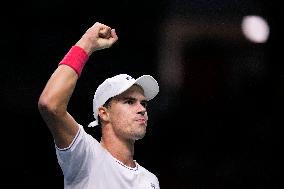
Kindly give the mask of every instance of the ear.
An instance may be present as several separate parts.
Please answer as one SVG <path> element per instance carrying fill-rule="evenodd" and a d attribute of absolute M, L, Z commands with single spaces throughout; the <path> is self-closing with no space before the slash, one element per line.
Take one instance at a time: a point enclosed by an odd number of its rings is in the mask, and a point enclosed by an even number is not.
<path fill-rule="evenodd" d="M 102 106 L 103 107 L 99 107 L 98 111 L 98 115 L 100 116 L 101 121 L 109 121 L 109 113 L 107 108 Z"/>

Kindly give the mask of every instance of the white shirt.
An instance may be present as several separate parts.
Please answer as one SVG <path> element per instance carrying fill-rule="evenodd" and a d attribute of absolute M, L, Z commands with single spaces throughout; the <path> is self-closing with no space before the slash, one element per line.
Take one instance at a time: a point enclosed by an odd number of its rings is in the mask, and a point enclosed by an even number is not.
<path fill-rule="evenodd" d="M 70 146 L 60 150 L 56 145 L 56 151 L 58 162 L 63 172 L 64 178 L 64 188 L 67 189 L 160 189 L 158 180 L 155 175 L 144 168 L 135 161 L 136 167 L 132 168 L 125 165 L 114 157 L 105 149 L 101 145 L 98 141 L 89 134 L 86 133 L 83 127 L 79 124 L 79 130 Z"/>

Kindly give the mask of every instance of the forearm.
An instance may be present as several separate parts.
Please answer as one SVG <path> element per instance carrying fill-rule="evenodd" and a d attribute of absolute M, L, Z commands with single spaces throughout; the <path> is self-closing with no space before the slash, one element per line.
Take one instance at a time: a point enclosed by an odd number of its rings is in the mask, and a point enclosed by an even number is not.
<path fill-rule="evenodd" d="M 78 78 L 78 76 L 74 70 L 68 66 L 64 65 L 60 65 L 55 71 L 50 78 L 45 87 L 40 97 L 39 104 L 49 111 L 54 114 L 56 114 L 59 116 L 63 114 L 67 111 L 67 107 L 68 103 L 76 85 Z"/>
<path fill-rule="evenodd" d="M 60 64 L 49 80 L 46 86 L 41 95 L 39 102 L 39 108 L 44 107 L 46 110 L 46 106 L 50 109 L 56 113 L 62 113 L 66 112 L 67 105 L 74 89 L 77 81 L 80 76 L 82 70 L 88 58 L 93 52 L 101 49 L 108 48 L 114 43 L 116 42 L 118 38 L 115 32 L 115 30 L 103 24 L 96 22 L 93 26 L 88 29 L 81 38 L 75 45 L 76 48 L 71 48 L 70 50 L 60 63 Z"/>

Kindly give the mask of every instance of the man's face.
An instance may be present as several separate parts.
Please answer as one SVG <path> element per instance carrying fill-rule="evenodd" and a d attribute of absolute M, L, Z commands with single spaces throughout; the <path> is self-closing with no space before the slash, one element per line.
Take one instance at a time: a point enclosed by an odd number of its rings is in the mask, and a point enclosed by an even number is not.
<path fill-rule="evenodd" d="M 143 138 L 146 132 L 147 123 L 148 117 L 146 110 L 147 101 L 145 99 L 144 93 L 142 88 L 138 85 L 134 85 L 128 89 L 128 90 L 117 96 L 112 99 L 109 109 L 110 122 L 111 122 L 114 132 L 120 137 L 122 137 L 126 139 L 135 140 Z"/>

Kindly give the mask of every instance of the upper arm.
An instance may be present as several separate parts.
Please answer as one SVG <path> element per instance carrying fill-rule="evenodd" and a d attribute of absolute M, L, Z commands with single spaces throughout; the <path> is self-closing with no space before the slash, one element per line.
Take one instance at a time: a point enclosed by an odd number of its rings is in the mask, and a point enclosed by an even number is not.
<path fill-rule="evenodd" d="M 78 77 L 74 70 L 67 66 L 63 65 L 57 68 L 48 81 L 45 87 L 40 96 L 38 103 L 38 108 L 42 117 L 47 125 L 52 134 L 56 144 L 59 148 L 63 148 L 67 147 L 71 143 L 77 132 L 79 128 L 77 123 L 73 117 L 67 112 L 67 106 L 76 84 Z"/>
<path fill-rule="evenodd" d="M 67 111 L 64 113 L 59 113 L 53 112 L 45 108 L 40 108 L 40 112 L 53 137 L 55 142 L 56 146 L 60 148 L 65 148 L 69 146 L 73 140 L 77 133 L 79 128 L 78 124 L 75 120 Z"/>

